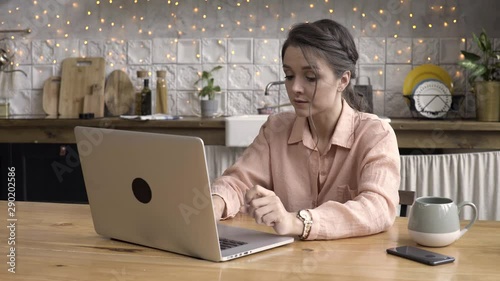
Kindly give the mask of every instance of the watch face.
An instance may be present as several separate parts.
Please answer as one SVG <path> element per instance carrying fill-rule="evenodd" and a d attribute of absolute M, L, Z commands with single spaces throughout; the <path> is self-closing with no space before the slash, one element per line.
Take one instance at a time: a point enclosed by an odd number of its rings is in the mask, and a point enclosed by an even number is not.
<path fill-rule="evenodd" d="M 306 220 L 311 220 L 311 217 L 309 211 L 305 210 L 300 210 L 299 213 L 300 216 Z"/>

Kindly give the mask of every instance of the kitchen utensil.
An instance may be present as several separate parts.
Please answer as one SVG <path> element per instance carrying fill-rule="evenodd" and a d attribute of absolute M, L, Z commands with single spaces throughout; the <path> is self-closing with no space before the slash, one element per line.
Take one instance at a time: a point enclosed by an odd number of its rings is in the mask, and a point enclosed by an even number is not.
<path fill-rule="evenodd" d="M 365 101 L 366 107 L 363 111 L 371 113 L 373 113 L 373 91 L 372 86 L 370 82 L 370 78 L 365 76 L 360 76 L 362 77 L 357 77 L 355 80 L 354 91 Z"/>
<path fill-rule="evenodd" d="M 101 90 L 101 86 L 97 84 L 93 84 L 95 85 L 92 85 L 92 90 L 91 94 L 87 95 L 86 94 L 84 98 L 83 109 L 83 113 L 93 113 L 95 117 L 104 117 L 104 95 L 100 94 L 102 92 Z"/>
<path fill-rule="evenodd" d="M 415 109 L 422 115 L 429 118 L 438 118 L 442 117 L 447 114 L 452 104 L 452 97 L 450 92 L 448 88 L 442 82 L 435 80 L 426 80 L 417 85 L 414 91 L 413 97 L 415 105 Z"/>
<path fill-rule="evenodd" d="M 452 89 L 452 80 L 449 74 L 442 68 L 436 65 L 432 64 L 424 64 L 413 69 L 405 78 L 403 88 L 403 94 L 408 96 L 412 94 L 416 86 L 425 80 L 438 80 L 442 82 L 446 86 L 451 93 Z"/>
<path fill-rule="evenodd" d="M 105 100 L 105 104 L 109 112 L 114 116 L 119 116 L 125 114 L 129 112 L 133 104 L 134 100 L 134 89 L 133 84 L 127 73 L 121 70 L 115 70 L 107 77 L 104 93 Z"/>
<path fill-rule="evenodd" d="M 60 115 L 63 117 L 69 117 L 76 118 L 83 109 L 84 99 L 86 95 L 104 95 L 105 73 L 105 60 L 101 57 L 91 57 L 87 58 L 67 58 L 63 60 L 62 65 L 61 87 L 60 89 L 58 110 Z M 93 90 L 94 85 L 98 86 Z M 100 109 L 96 111 L 100 112 Z"/>
<path fill-rule="evenodd" d="M 50 76 L 44 83 L 43 88 L 42 99 L 42 103 L 43 109 L 45 113 L 51 116 L 58 116 L 58 103 L 60 88 L 61 80 L 61 76 Z"/>

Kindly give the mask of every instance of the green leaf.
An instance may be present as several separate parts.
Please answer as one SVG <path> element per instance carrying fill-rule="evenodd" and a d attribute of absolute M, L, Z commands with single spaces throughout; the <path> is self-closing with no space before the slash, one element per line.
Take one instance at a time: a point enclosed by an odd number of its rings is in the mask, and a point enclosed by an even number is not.
<path fill-rule="evenodd" d="M 213 68 L 210 72 L 213 72 L 218 70 L 222 68 L 222 66 L 217 66 Z"/>
<path fill-rule="evenodd" d="M 488 38 L 483 28 L 483 32 L 481 32 L 479 39 L 484 46 L 484 50 L 482 51 L 489 52 L 491 51 L 491 42 Z"/>
<path fill-rule="evenodd" d="M 478 64 L 472 61 L 465 59 L 466 60 L 459 61 L 458 64 L 459 65 L 464 68 L 471 71 L 473 71 L 481 64 Z"/>
<path fill-rule="evenodd" d="M 465 59 L 468 60 L 473 61 L 477 61 L 481 59 L 482 58 L 478 55 L 470 52 L 465 51 L 461 51 L 462 55 L 463 54 Z"/>
<path fill-rule="evenodd" d="M 221 90 L 220 86 L 215 86 L 214 89 L 215 92 L 220 92 Z"/>
<path fill-rule="evenodd" d="M 477 44 L 480 49 L 480 50 L 484 52 L 485 51 L 485 47 L 477 36 L 473 33 L 473 41 Z"/>
<path fill-rule="evenodd" d="M 478 77 L 486 73 L 487 71 L 487 67 L 483 65 L 477 65 L 476 69 L 474 69 L 470 76 L 474 77 Z M 489 79 L 484 79 L 487 80 Z"/>

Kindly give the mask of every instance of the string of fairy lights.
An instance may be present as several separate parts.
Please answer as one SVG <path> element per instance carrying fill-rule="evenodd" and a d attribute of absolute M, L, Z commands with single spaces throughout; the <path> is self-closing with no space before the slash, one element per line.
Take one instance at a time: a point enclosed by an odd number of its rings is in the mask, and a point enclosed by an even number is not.
<path fill-rule="evenodd" d="M 22 22 L 34 25 L 34 33 L 38 30 L 53 35 L 51 39 L 91 38 L 101 34 L 115 44 L 125 44 L 124 38 L 135 33 L 143 38 L 156 38 L 168 31 L 179 39 L 188 35 L 197 34 L 201 37 L 214 37 L 211 33 L 215 29 L 226 38 L 232 37 L 231 31 L 238 27 L 238 37 L 251 37 L 259 32 L 270 34 L 274 32 L 285 33 L 289 27 L 284 24 L 303 18 L 303 14 L 312 14 L 303 9 L 308 9 L 318 14 L 316 18 L 336 15 L 336 0 L 321 0 L 295 1 L 293 7 L 297 7 L 295 11 L 282 7 L 275 2 L 258 0 L 224 1 L 206 0 L 202 1 L 174 0 L 161 1 L 155 0 L 118 0 L 70 1 L 63 5 L 55 1 L 34 0 L 27 4 L 12 7 L 6 12 L 9 17 L 0 19 L 0 29 L 6 26 L 12 27 L 9 23 L 29 15 L 32 19 Z M 382 8 L 373 10 L 372 5 L 352 0 L 352 18 L 359 19 L 348 28 L 360 36 L 368 36 L 390 25 L 392 30 L 411 30 L 447 28 L 460 22 L 456 5 L 427 5 L 428 22 L 422 24 L 422 14 L 418 16 L 418 21 L 412 9 L 412 0 L 391 0 Z M 165 6 L 167 13 L 160 19 L 155 11 L 159 5 Z M 224 17 L 220 15 L 236 10 L 241 17 Z M 396 32 L 386 37 L 400 38 L 400 34 Z M 175 54 L 168 54 L 168 59 L 175 62 Z M 22 35 L 12 34 L 8 37 L 13 40 Z M 15 28 L 27 28 L 20 22 Z M 75 49 L 68 49 L 63 51 L 74 53 Z M 214 17 L 227 20 L 208 20 Z M 398 50 L 397 54 L 401 54 L 408 50 Z M 174 39 L 170 44 L 176 44 L 178 39 Z M 84 45 L 88 44 L 88 40 L 83 40 Z M 105 55 L 113 56 L 112 52 Z M 444 1 L 434 1 L 439 4 Z M 274 20 L 269 21 L 268 16 Z M 161 23 L 150 24 L 157 21 Z M 246 31 L 247 35 L 240 33 Z M 57 42 L 54 47 L 59 47 Z M 215 22 L 215 26 L 210 26 Z"/>

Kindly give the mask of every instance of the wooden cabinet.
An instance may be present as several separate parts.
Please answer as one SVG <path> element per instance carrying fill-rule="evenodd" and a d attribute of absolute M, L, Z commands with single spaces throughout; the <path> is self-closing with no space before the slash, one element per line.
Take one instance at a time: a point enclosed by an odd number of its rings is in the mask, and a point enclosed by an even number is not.
<path fill-rule="evenodd" d="M 0 177 L 5 186 L 2 185 L 2 190 L 1 199 L 6 201 L 7 191 L 6 185 L 7 169 L 8 166 L 15 167 L 16 171 L 16 201 L 23 201 L 57 202 L 74 203 L 84 203 L 88 202 L 78 154 L 75 144 L 2 144 L 0 152 L 0 161 L 2 165 L 2 174 Z"/>

